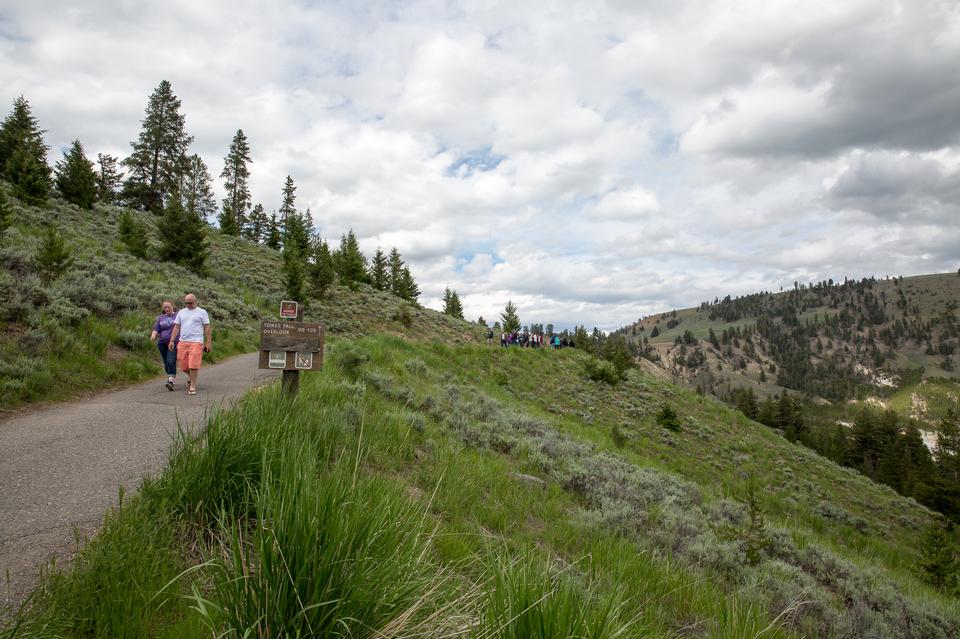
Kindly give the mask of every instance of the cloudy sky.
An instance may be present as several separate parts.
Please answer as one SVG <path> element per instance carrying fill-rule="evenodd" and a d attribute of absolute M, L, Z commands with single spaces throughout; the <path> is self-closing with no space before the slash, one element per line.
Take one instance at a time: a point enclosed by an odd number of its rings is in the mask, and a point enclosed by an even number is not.
<path fill-rule="evenodd" d="M 691 2 L 667 0 L 588 2 L 341 2 L 214 0 L 58 2 L 7 0 L 0 6 L 0 100 L 8 106 L 19 93 L 27 96 L 52 148 L 51 163 L 72 139 L 80 138 L 92 158 L 100 151 L 126 156 L 153 88 L 167 78 L 181 101 L 194 147 L 218 176 L 231 138 L 242 127 L 251 142 L 253 199 L 276 209 L 287 173 L 297 182 L 299 208 L 310 207 L 323 236 L 335 239 L 352 226 L 367 253 L 396 245 L 409 261 L 427 305 L 437 308 L 445 285 L 460 292 L 468 318 L 495 318 L 509 298 L 519 306 L 522 321 L 614 328 L 646 314 L 693 305 L 716 296 L 771 290 L 800 281 L 952 271 L 960 266 L 960 7 L 954 0 L 888 0 Z"/>

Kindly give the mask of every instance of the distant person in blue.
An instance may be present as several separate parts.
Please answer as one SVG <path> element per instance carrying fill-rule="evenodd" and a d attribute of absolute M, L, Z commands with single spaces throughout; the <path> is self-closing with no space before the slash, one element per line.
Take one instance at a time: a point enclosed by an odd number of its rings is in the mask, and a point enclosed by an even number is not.
<path fill-rule="evenodd" d="M 177 370 L 177 359 L 176 355 L 177 341 L 171 343 L 170 339 L 174 326 L 176 314 L 172 301 L 164 300 L 161 305 L 162 313 L 157 317 L 150 336 L 151 341 L 156 341 L 167 377 L 166 388 L 172 392 L 175 387 L 175 378 Z"/>

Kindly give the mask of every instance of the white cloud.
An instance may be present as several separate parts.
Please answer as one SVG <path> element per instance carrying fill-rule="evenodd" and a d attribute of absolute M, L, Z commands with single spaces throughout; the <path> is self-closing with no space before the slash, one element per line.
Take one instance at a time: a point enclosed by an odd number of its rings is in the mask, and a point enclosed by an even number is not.
<path fill-rule="evenodd" d="M 331 240 L 353 227 L 366 251 L 397 245 L 424 289 L 424 302 L 436 304 L 446 284 L 459 290 L 468 316 L 494 318 L 512 297 L 526 320 L 612 328 L 644 314 L 811 277 L 863 276 L 894 268 L 901 274 L 957 269 L 960 155 L 960 6 L 931 0 L 903 3 L 862 0 L 814 6 L 800 0 L 725 2 L 607 2 L 579 6 L 505 3 L 309 3 L 105 1 L 68 7 L 49 1 L 11 0 L 0 11 L 0 100 L 8 104 L 21 92 L 28 98 L 54 152 L 79 136 L 92 158 L 100 151 L 124 156 L 137 133 L 148 95 L 162 78 L 171 80 L 195 139 L 194 146 L 217 176 L 233 132 L 242 127 L 252 144 L 252 195 L 269 209 L 277 207 L 284 176 L 294 176 L 300 208 L 310 207 L 319 228 Z"/>

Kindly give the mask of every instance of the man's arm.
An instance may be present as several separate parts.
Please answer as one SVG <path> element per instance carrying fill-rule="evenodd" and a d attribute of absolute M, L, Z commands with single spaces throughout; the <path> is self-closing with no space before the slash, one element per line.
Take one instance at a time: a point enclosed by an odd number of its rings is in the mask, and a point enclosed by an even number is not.
<path fill-rule="evenodd" d="M 174 324 L 174 325 L 169 342 L 169 345 L 172 346 L 174 345 L 175 341 L 178 337 L 180 332 L 180 324 Z"/>
<path fill-rule="evenodd" d="M 205 348 L 205 352 L 211 352 L 212 348 L 212 327 L 210 323 L 208 323 L 204 326 Z"/>

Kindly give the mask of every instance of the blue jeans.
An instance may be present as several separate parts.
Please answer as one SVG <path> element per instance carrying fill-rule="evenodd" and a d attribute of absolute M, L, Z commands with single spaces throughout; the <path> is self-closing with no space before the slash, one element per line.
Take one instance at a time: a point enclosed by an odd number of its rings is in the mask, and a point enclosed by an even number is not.
<path fill-rule="evenodd" d="M 164 364 L 165 371 L 168 376 L 175 376 L 177 371 L 176 352 L 176 345 L 172 348 L 168 348 L 168 342 L 164 341 L 158 340 L 157 346 Z"/>

